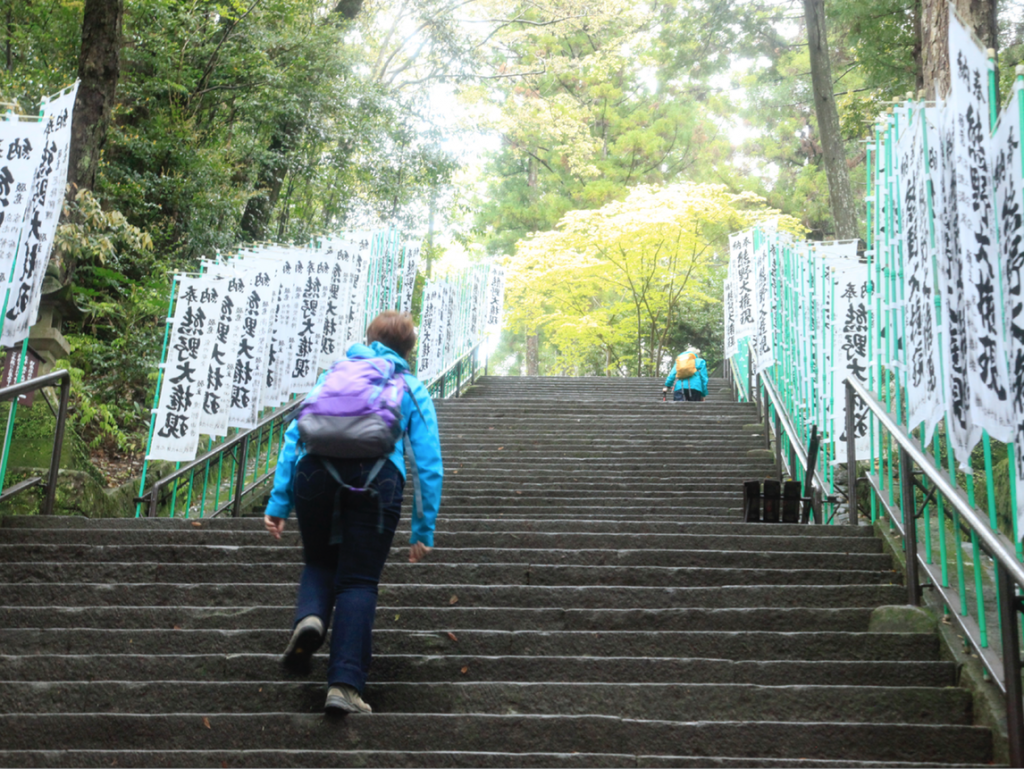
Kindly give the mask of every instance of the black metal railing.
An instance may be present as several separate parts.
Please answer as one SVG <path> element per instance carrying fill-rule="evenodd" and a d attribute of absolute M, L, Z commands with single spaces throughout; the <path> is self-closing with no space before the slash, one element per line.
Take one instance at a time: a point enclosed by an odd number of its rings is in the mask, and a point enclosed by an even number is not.
<path fill-rule="evenodd" d="M 898 446 L 899 500 L 895 505 L 887 497 L 884 479 L 869 469 L 865 479 L 889 521 L 902 540 L 905 552 L 905 580 L 908 604 L 919 604 L 924 586 L 930 589 L 941 609 L 956 622 L 962 634 L 1005 696 L 1011 767 L 1024 767 L 1024 709 L 1022 695 L 1019 613 L 1023 610 L 1019 592 L 1024 583 L 1024 566 L 1018 559 L 1014 544 L 975 507 L 956 484 L 919 445 L 919 440 L 907 432 L 857 379 L 845 379 L 848 422 L 859 397 L 878 424 Z M 848 474 L 852 508 L 856 503 L 857 467 L 852 424 L 847 427 Z M 962 543 L 974 550 L 972 560 L 965 564 Z M 999 626 L 998 639 L 989 637 L 988 628 L 993 622 Z M 929 514 L 932 501 L 937 515 Z M 958 585 L 950 585 L 952 572 Z M 918 507 L 918 494 L 923 503 Z"/>
<path fill-rule="evenodd" d="M 51 515 L 54 507 L 60 462 L 67 419 L 71 380 L 69 372 L 63 369 L 24 382 L 0 389 L 0 402 L 12 400 L 12 408 L 20 396 L 59 384 L 60 390 L 59 405 L 55 415 L 56 423 L 50 465 L 46 480 L 39 476 L 34 476 L 20 481 L 0 493 L 0 503 L 31 488 L 42 485 L 44 489 L 44 496 L 40 514 Z M 6 456 L 2 464 L 6 472 Z"/>
<path fill-rule="evenodd" d="M 303 399 L 297 399 L 261 419 L 255 427 L 238 433 L 210 446 L 205 454 L 157 480 L 137 500 L 137 516 L 158 517 L 163 507 L 171 518 L 181 509 L 184 517 L 215 517 L 229 512 L 234 518 L 242 514 L 246 498 L 254 503 L 256 492 L 273 476 L 289 418 L 303 403 Z M 433 398 L 459 397 L 466 387 L 474 383 L 479 370 L 481 342 L 474 346 L 444 371 L 424 383 Z M 484 367 L 486 373 L 487 360 L 485 356 Z"/>

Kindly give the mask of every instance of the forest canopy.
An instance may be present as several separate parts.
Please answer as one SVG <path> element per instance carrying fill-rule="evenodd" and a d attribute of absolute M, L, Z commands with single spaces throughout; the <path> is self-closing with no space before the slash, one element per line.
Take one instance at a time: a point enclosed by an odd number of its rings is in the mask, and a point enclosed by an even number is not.
<path fill-rule="evenodd" d="M 921 20 L 935 2 L 836 0 L 653 0 L 647 3 L 507 0 L 0 0 L 0 98 L 12 111 L 33 114 L 43 96 L 81 77 L 85 122 L 48 284 L 73 350 L 65 362 L 76 375 L 74 416 L 79 430 L 98 448 L 137 456 L 144 442 L 172 273 L 195 268 L 198 259 L 254 240 L 304 244 L 315 235 L 391 221 L 422 243 L 426 276 L 449 262 L 497 258 L 510 268 L 509 324 L 494 358 L 507 373 L 638 374 L 663 372 L 665 357 L 687 343 L 713 353 L 721 348 L 721 292 L 727 231 L 778 213 L 790 228 L 820 239 L 836 235 L 822 133 L 815 110 L 805 11 L 811 2 L 823 8 L 840 139 L 855 201 L 864 198 L 863 144 L 875 115 L 892 100 L 922 86 Z M 991 19 L 1004 89 L 1024 51 L 1020 4 L 1007 1 Z"/>

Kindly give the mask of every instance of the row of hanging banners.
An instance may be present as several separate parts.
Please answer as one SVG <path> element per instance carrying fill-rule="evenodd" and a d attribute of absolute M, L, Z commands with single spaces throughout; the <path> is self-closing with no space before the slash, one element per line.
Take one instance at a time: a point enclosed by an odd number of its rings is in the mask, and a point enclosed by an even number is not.
<path fill-rule="evenodd" d="M 38 315 L 44 278 L 62 208 L 67 180 L 72 118 L 78 84 L 73 85 L 43 100 L 38 118 L 8 113 L 0 120 L 0 287 L 3 293 L 3 308 L 0 314 L 0 346 L 8 347 L 24 343 Z"/>
<path fill-rule="evenodd" d="M 1024 228 L 1024 156 L 1020 150 L 1024 103 L 1024 75 L 1020 71 L 1001 115 L 996 102 L 994 64 L 950 8 L 949 39 L 952 90 L 945 102 L 905 101 L 878 118 L 874 140 L 867 145 L 867 261 L 858 260 L 854 243 L 801 243 L 769 226 L 730 236 L 731 261 L 725 295 L 727 355 L 747 354 L 740 338 L 750 337 L 757 371 L 768 371 L 778 387 L 792 393 L 791 414 L 806 424 L 815 423 L 828 441 L 845 441 L 845 395 L 842 380 L 851 374 L 880 396 L 907 429 L 919 430 L 923 443 L 931 443 L 937 426 L 943 424 L 948 446 L 962 469 L 969 473 L 971 451 L 985 436 L 1009 444 L 1013 485 L 1024 483 Z M 878 458 L 870 443 L 871 430 L 866 409 L 855 415 L 858 459 Z"/>
<path fill-rule="evenodd" d="M 264 409 L 275 409 L 312 389 L 321 371 L 330 367 L 352 344 L 364 341 L 366 325 L 387 308 L 410 312 L 418 264 L 419 247 L 404 243 L 394 227 L 322 239 L 315 247 L 267 245 L 244 249 L 229 257 L 203 261 L 201 274 L 176 276 L 169 328 L 147 460 L 189 461 L 197 456 L 200 436 L 225 437 L 229 428 L 253 429 Z M 425 382 L 437 377 L 503 322 L 504 270 L 499 265 L 481 264 L 426 284 L 423 294 L 416 375 Z"/>

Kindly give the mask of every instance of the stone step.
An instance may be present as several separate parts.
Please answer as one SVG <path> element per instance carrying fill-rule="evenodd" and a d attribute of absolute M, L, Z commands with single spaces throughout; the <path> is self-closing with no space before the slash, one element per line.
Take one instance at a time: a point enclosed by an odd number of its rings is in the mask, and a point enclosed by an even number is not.
<path fill-rule="evenodd" d="M 991 758 L 991 735 L 987 729 L 964 725 L 842 724 L 823 722 L 682 722 L 622 719 L 608 716 L 578 716 L 383 714 L 364 718 L 326 719 L 321 715 L 278 714 L 205 714 L 190 712 L 160 715 L 58 714 L 0 714 L 0 733 L 5 734 L 6 751 L 37 749 L 59 734 L 64 749 L 110 749 L 110 735 L 116 733 L 120 750 L 151 750 L 280 749 L 280 745 L 301 745 L 303 749 L 341 751 L 373 745 L 387 745 L 391 751 L 474 751 L 521 752 L 527 745 L 531 752 L 571 752 L 583 746 L 593 753 L 673 755 L 684 745 L 690 755 L 844 759 L 854 753 L 862 760 L 916 760 L 922 762 L 988 762 Z"/>
<path fill-rule="evenodd" d="M 510 767 L 564 767 L 568 769 L 591 767 L 606 769 L 625 767 L 635 769 L 668 767 L 704 769 L 708 767 L 819 767 L 823 769 L 930 769 L 934 767 L 988 767 L 986 763 L 931 763 L 813 759 L 785 759 L 711 756 L 645 755 L 577 752 L 549 753 L 540 752 L 450 751 L 326 750 L 285 749 L 181 750 L 111 750 L 95 749 L 62 751 L 0 751 L 0 766 L 39 767 L 69 766 L 76 767 L 146 766 L 173 767 L 211 767 L 218 769 L 233 765 L 252 767 L 334 767 L 343 766 L 366 767 L 427 766 L 442 769 L 461 767 L 485 767 L 499 769 Z"/>
<path fill-rule="evenodd" d="M 85 544 L 127 543 L 141 537 L 168 537 L 167 543 L 196 541 L 201 544 L 216 544 L 221 538 L 234 537 L 246 538 L 258 534 L 260 543 L 267 541 L 262 517 L 219 518 L 198 520 L 179 518 L 86 519 L 75 516 L 49 518 L 27 516 L 3 518 L 3 522 L 12 521 L 11 527 L 3 526 L 0 542 L 30 544 L 64 543 Z M 505 527 L 501 531 L 555 531 L 572 533 L 606 531 L 633 533 L 669 533 L 726 537 L 783 537 L 791 540 L 793 549 L 799 549 L 804 540 L 860 538 L 881 547 L 870 526 L 809 526 L 793 524 L 747 524 L 739 521 L 708 524 L 678 521 L 672 516 L 653 519 L 646 516 L 635 518 L 590 514 L 583 510 L 573 522 L 543 517 L 496 518 L 480 513 L 472 517 L 459 517 L 456 529 L 446 528 L 447 533 L 494 530 L 495 525 Z M 12 522 L 34 521 L 37 526 L 23 526 Z M 756 548 L 765 544 L 750 540 Z"/>
<path fill-rule="evenodd" d="M 690 587 L 720 585 L 788 584 L 794 585 L 847 584 L 883 584 L 897 578 L 893 571 L 871 570 L 732 568 L 640 566 L 625 569 L 609 566 L 522 564 L 448 564 L 428 562 L 413 564 L 391 561 L 385 568 L 382 582 L 435 584 L 618 585 Z M 151 562 L 113 563 L 13 562 L 0 563 L 0 582 L 171 582 L 175 583 L 270 582 L 297 584 L 301 568 L 300 563 L 252 564 L 168 564 Z"/>
<path fill-rule="evenodd" d="M 662 549 L 654 546 L 627 550 L 622 542 L 589 538 L 597 546 L 591 549 L 539 548 L 521 540 L 554 539 L 551 535 L 503 535 L 499 534 L 462 534 L 462 540 L 482 539 L 489 544 L 506 541 L 505 547 L 486 547 L 483 541 L 478 546 L 458 547 L 451 541 L 460 535 L 445 535 L 444 540 L 453 546 L 438 547 L 428 556 L 431 564 L 480 564 L 517 563 L 602 566 L 662 566 L 762 568 L 781 569 L 824 569 L 891 570 L 891 557 L 882 553 L 791 552 L 779 548 L 775 551 Z M 139 545 L 113 546 L 55 545 L 0 545 L 0 562 L 25 562 L 132 563 L 261 564 L 302 563 L 301 547 L 290 548 L 268 545 L 243 547 Z M 390 557 L 393 562 L 407 558 L 407 545 L 392 546 Z M 638 535 L 652 539 L 656 537 L 673 538 L 681 535 Z M 767 544 L 785 546 L 789 542 L 776 540 Z M 584 540 L 572 544 L 579 547 L 584 545 Z M 623 549 L 610 549 L 617 545 Z"/>
<path fill-rule="evenodd" d="M 902 585 L 812 585 L 784 586 L 774 585 L 695 587 L 686 588 L 585 586 L 567 587 L 527 585 L 385 584 L 379 588 L 380 603 L 396 606 L 451 606 L 453 597 L 459 606 L 542 608 L 546 607 L 609 609 L 632 607 L 651 609 L 777 607 L 797 608 L 868 607 L 898 604 L 905 599 L 906 591 Z M 0 594 L 5 605 L 30 607 L 51 606 L 160 606 L 169 604 L 184 607 L 241 607 L 267 604 L 284 606 L 293 605 L 296 586 L 291 583 L 130 583 L 124 584 L 51 582 L 39 583 L 0 584 Z"/>
<path fill-rule="evenodd" d="M 454 626 L 435 631 L 396 630 L 378 627 L 374 632 L 374 649 L 380 654 L 468 654 L 472 655 L 639 656 L 709 657 L 737 660 L 937 660 L 938 642 L 934 634 L 821 631 L 795 632 L 743 631 L 492 631 Z M 288 626 L 271 629 L 216 630 L 50 628 L 46 629 L 0 628 L 0 648 L 40 654 L 68 654 L 121 653 L 145 654 L 202 653 L 281 653 L 288 639 Z"/>
<path fill-rule="evenodd" d="M 954 685 L 955 669 L 953 662 L 925 661 L 766 661 L 648 657 L 600 657 L 425 655 L 375 654 L 370 683 L 401 681 L 529 681 L 693 683 L 739 683 L 764 686 L 822 686 L 840 682 L 848 686 L 898 687 L 945 687 Z M 280 654 L 97 654 L 77 655 L 52 654 L 0 655 L 0 681 L 272 681 L 295 680 L 280 665 Z M 315 654 L 309 680 L 326 681 L 326 653 Z"/>
<path fill-rule="evenodd" d="M 454 606 L 432 607 L 390 605 L 377 607 L 376 628 L 434 631 L 449 627 L 512 631 L 527 628 L 532 630 L 655 631 L 737 631 L 749 628 L 775 632 L 833 631 L 867 631 L 871 612 L 869 608 L 777 608 L 587 609 L 483 607 Z M 0 607 L 0 625 L 5 628 L 163 629 L 168 630 L 290 628 L 295 610 L 289 605 L 271 606 L 255 605 L 234 607 L 7 607 Z"/>
<path fill-rule="evenodd" d="M 594 715 L 674 721 L 804 722 L 809 712 L 818 720 L 840 723 L 971 724 L 971 696 L 968 691 L 954 688 L 823 686 L 756 686 L 748 684 L 618 683 L 422 682 L 408 683 L 379 683 L 368 686 L 365 698 L 377 714 L 551 715 Z M 0 699 L 12 713 L 209 713 L 321 713 L 327 685 L 320 682 L 184 682 L 171 680 L 147 682 L 0 682 Z"/>

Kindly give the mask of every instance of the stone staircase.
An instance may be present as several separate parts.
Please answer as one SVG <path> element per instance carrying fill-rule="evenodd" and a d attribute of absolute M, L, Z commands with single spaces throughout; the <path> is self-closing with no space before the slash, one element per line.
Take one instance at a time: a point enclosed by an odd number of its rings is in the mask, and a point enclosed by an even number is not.
<path fill-rule="evenodd" d="M 939 660 L 935 634 L 867 632 L 872 608 L 903 601 L 904 592 L 869 528 L 740 524 L 740 482 L 773 473 L 760 436 L 744 427 L 757 420 L 754 406 L 735 403 L 719 379 L 704 404 L 662 403 L 657 379 L 490 378 L 459 400 L 438 403 L 447 474 L 436 548 L 426 563 L 410 566 L 397 546 L 383 578 L 375 639 L 377 653 L 366 698 L 377 710 L 373 716 L 324 719 L 324 658 L 319 654 L 310 680 L 288 678 L 277 661 L 287 637 L 301 558 L 293 520 L 282 545 L 272 542 L 257 519 L 189 521 L 4 518 L 0 536 L 0 766 L 565 766 L 569 767 L 906 766 L 988 763 L 993 755 L 991 732 L 972 725 L 972 697 L 954 686 L 954 666 Z"/>

